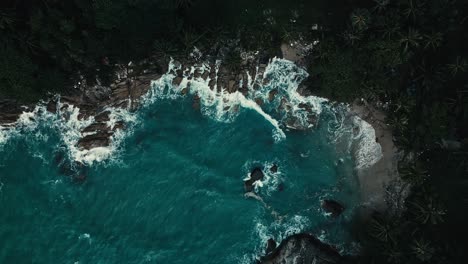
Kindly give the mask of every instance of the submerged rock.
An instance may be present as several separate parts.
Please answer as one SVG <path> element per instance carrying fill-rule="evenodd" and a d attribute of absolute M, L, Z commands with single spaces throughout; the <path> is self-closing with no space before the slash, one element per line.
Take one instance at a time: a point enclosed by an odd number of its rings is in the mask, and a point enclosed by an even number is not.
<path fill-rule="evenodd" d="M 77 174 L 74 174 L 72 178 L 75 183 L 84 183 L 86 181 L 87 177 L 85 173 L 81 173 Z"/>
<path fill-rule="evenodd" d="M 346 264 L 350 263 L 346 258 L 342 256 L 331 246 L 323 243 L 311 234 L 302 233 L 290 236 L 281 242 L 279 246 L 269 254 L 260 258 L 258 263 L 265 264 L 329 264 L 333 263 L 340 264 Z"/>
<path fill-rule="evenodd" d="M 277 191 L 281 191 L 280 192 L 284 190 L 285 186 L 284 188 L 284 183 L 281 183 L 279 184 L 277 189 L 279 190 Z"/>
<path fill-rule="evenodd" d="M 261 168 L 257 167 L 253 169 L 250 175 L 250 178 L 244 182 L 244 187 L 246 192 L 252 192 L 254 189 L 254 183 L 259 180 L 261 180 L 264 178 L 264 174 Z"/>
<path fill-rule="evenodd" d="M 332 217 L 338 217 L 345 209 L 345 207 L 340 203 L 334 200 L 323 200 L 322 203 L 322 207 L 326 212 L 331 214 Z"/>

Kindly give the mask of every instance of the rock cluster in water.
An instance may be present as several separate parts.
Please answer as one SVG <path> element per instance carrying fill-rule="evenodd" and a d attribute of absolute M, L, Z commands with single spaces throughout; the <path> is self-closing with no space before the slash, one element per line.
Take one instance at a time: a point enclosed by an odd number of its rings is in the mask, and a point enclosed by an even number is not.
<path fill-rule="evenodd" d="M 334 200 L 331 200 L 327 199 L 322 201 L 322 208 L 333 217 L 338 217 L 345 209 L 345 207 L 340 203 Z"/>
<path fill-rule="evenodd" d="M 255 182 L 260 181 L 264 178 L 264 174 L 261 168 L 257 167 L 255 168 L 254 168 L 250 174 L 250 178 L 248 180 L 244 181 L 244 187 L 246 192 L 253 192 L 255 187 Z"/>
<path fill-rule="evenodd" d="M 280 245 L 273 250 L 271 250 L 274 241 L 270 244 L 270 240 L 268 243 L 269 250 L 266 251 L 267 255 L 260 258 L 257 264 L 348 264 L 352 261 L 346 257 L 341 256 L 332 246 L 325 244 L 311 234 L 303 233 L 299 233 L 288 237 L 281 242 Z"/>

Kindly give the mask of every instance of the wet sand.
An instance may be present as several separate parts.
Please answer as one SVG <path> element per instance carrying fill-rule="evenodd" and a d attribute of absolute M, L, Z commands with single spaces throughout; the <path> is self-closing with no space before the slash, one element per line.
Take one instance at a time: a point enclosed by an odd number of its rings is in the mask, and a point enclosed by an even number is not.
<path fill-rule="evenodd" d="M 385 122 L 385 114 L 383 111 L 376 109 L 365 101 L 357 100 L 351 105 L 351 115 L 356 115 L 371 125 L 375 129 L 376 142 L 380 144 L 382 152 L 382 158 L 374 164 L 366 168 L 357 168 L 356 170 L 362 197 L 364 212 L 370 212 L 375 211 L 382 212 L 389 208 L 391 201 L 388 190 L 399 179 L 398 174 L 398 150 L 393 141 L 393 136 L 391 128 Z"/>

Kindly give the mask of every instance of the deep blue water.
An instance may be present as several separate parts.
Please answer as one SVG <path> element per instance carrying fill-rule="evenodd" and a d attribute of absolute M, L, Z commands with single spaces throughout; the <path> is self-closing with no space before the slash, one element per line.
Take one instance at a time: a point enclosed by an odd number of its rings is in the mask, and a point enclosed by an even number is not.
<path fill-rule="evenodd" d="M 191 96 L 176 100 L 160 100 L 140 110 L 134 132 L 125 139 L 114 160 L 94 164 L 87 169 L 85 182 L 79 183 L 61 174 L 56 153 L 64 151 L 58 131 L 46 124 L 12 137 L 0 149 L 0 263 L 238 263 L 252 263 L 253 259 L 264 251 L 266 239 L 272 237 L 279 241 L 289 234 L 307 231 L 322 237 L 327 241 L 349 249 L 348 222 L 358 201 L 353 172 L 353 162 L 346 152 L 338 152 L 330 134 L 327 115 L 323 114 L 317 129 L 306 131 L 285 131 L 286 139 L 276 142 L 272 136 L 272 125 L 256 112 L 249 109 L 241 109 L 238 117 L 231 122 L 220 122 L 201 114 L 199 110 L 193 110 Z M 252 168 L 262 166 L 268 179 L 257 191 L 268 207 L 256 200 L 244 198 L 243 180 Z M 320 208 L 320 200 L 328 197 L 343 201 L 347 208 L 344 215 L 337 219 L 326 216 Z M 272 164 L 278 164 L 278 173 L 268 172 Z"/>

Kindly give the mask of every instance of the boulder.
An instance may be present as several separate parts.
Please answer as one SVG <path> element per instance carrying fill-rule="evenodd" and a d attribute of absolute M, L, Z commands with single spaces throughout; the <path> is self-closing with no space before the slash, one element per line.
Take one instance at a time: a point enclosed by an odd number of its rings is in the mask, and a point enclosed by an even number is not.
<path fill-rule="evenodd" d="M 255 101 L 257 105 L 262 106 L 263 104 L 263 100 L 260 98 L 256 98 Z"/>
<path fill-rule="evenodd" d="M 264 174 L 261 168 L 257 167 L 251 171 L 250 178 L 244 182 L 244 187 L 246 192 L 250 192 L 254 191 L 254 183 L 259 180 L 261 180 L 264 178 Z"/>
<path fill-rule="evenodd" d="M 323 200 L 322 203 L 322 207 L 326 212 L 331 214 L 332 217 L 338 217 L 345 209 L 345 207 L 340 203 L 334 200 Z"/>
<path fill-rule="evenodd" d="M 280 192 L 284 190 L 284 188 L 285 188 L 283 183 L 281 183 L 279 184 L 277 189 L 279 190 L 277 191 L 281 191 Z"/>
<path fill-rule="evenodd" d="M 94 117 L 95 121 L 98 122 L 105 122 L 110 120 L 109 116 L 110 112 L 108 111 L 104 111 L 100 113 Z"/>
<path fill-rule="evenodd" d="M 56 101 L 51 99 L 47 104 L 47 107 L 46 108 L 48 112 L 52 113 L 56 113 L 57 111 L 57 103 Z"/>
<path fill-rule="evenodd" d="M 110 138 L 112 134 L 112 133 L 105 131 L 107 132 L 100 132 L 90 135 L 88 135 L 82 138 L 78 141 L 78 146 L 81 148 L 89 150 L 90 149 L 98 147 L 106 147 L 110 145 Z"/>
<path fill-rule="evenodd" d="M 270 172 L 275 173 L 278 171 L 278 167 L 275 163 L 270 169 Z"/>
<path fill-rule="evenodd" d="M 270 91 L 268 95 L 269 99 L 270 102 L 274 100 L 275 96 L 278 94 L 278 90 L 276 89 L 274 89 Z"/>

